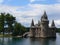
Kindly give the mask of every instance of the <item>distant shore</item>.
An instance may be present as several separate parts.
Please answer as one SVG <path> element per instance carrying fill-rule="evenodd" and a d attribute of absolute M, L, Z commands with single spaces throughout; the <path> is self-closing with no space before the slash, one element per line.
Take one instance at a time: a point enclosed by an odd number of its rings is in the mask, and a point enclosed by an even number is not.
<path fill-rule="evenodd" d="M 3 36 L 3 34 L 1 34 L 0 33 L 0 37 L 17 37 L 21 37 L 19 38 L 23 37 L 18 35 L 19 36 L 12 36 L 12 34 L 4 34 L 5 35 Z"/>

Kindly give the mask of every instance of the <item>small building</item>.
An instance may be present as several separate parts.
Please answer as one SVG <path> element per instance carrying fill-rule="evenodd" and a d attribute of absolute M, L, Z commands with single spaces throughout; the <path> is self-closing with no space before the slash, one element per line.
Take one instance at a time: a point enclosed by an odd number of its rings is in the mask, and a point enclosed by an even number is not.
<path fill-rule="evenodd" d="M 29 33 L 30 37 L 40 37 L 44 38 L 51 37 L 56 37 L 56 28 L 54 22 L 54 20 L 52 20 L 52 23 L 50 28 L 49 25 L 49 21 L 46 13 L 45 11 L 41 18 L 41 21 L 38 21 L 38 24 L 34 25 L 34 23 L 33 19 L 31 24 L 30 31 L 30 35 Z"/>

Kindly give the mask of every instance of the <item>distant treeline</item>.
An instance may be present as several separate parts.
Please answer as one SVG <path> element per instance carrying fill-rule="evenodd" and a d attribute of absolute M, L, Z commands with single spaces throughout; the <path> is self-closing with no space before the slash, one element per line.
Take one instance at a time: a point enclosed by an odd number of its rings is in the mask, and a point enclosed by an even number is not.
<path fill-rule="evenodd" d="M 30 31 L 30 27 L 26 27 L 26 31 L 29 32 Z"/>
<path fill-rule="evenodd" d="M 57 27 L 56 32 L 60 32 L 60 28 L 58 28 Z"/>
<path fill-rule="evenodd" d="M 56 32 L 60 32 L 60 28 L 56 28 Z M 30 27 L 26 27 L 26 30 L 29 31 L 30 29 Z"/>

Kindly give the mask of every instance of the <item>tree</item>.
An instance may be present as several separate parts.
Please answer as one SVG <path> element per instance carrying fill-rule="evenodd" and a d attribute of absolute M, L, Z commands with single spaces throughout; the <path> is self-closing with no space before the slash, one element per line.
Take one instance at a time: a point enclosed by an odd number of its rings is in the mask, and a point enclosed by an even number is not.
<path fill-rule="evenodd" d="M 21 26 L 20 29 L 21 27 L 20 35 L 24 34 L 26 31 L 26 26 L 25 28 L 22 24 Z"/>
<path fill-rule="evenodd" d="M 8 27 L 8 33 L 9 35 L 12 29 L 13 31 L 13 25 L 15 21 L 15 16 L 14 18 L 11 14 L 7 13 L 6 16 L 5 16 Z"/>
<path fill-rule="evenodd" d="M 5 13 L 1 13 L 0 18 L 0 30 L 3 31 L 3 36 L 4 34 L 4 26 L 5 22 L 4 24 L 5 18 Z"/>
<path fill-rule="evenodd" d="M 23 26 L 19 23 L 15 22 L 15 24 L 13 34 L 15 36 L 20 35 L 24 35 L 22 34 L 26 32 L 24 31 L 26 31 L 24 26 Z"/>
<path fill-rule="evenodd" d="M 14 18 L 11 14 L 7 13 L 8 14 L 2 13 L 1 13 L 0 18 L 0 31 L 1 33 L 2 31 L 4 36 L 4 32 L 6 28 L 6 25 L 8 25 L 7 30 L 8 30 L 8 34 L 10 34 L 10 33 L 13 29 L 13 35 L 24 35 L 22 34 L 26 32 L 25 26 L 24 28 L 23 24 L 22 26 L 21 23 L 16 22 L 15 16 Z"/>
<path fill-rule="evenodd" d="M 14 36 L 19 35 L 20 30 L 20 26 L 21 26 L 19 23 L 15 22 L 13 34 Z"/>

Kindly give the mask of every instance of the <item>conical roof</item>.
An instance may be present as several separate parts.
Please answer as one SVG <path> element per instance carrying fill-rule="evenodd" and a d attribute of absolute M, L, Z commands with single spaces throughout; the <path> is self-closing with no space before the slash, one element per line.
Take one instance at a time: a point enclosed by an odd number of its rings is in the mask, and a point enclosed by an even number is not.
<path fill-rule="evenodd" d="M 31 26 L 34 26 L 34 22 L 32 18 Z"/>
<path fill-rule="evenodd" d="M 52 22 L 51 27 L 55 27 L 55 24 L 53 19 Z"/>
<path fill-rule="evenodd" d="M 38 26 L 40 26 L 40 21 L 38 19 Z"/>
<path fill-rule="evenodd" d="M 42 17 L 42 19 L 48 19 L 47 16 L 46 11 L 44 11 L 44 13 Z"/>

